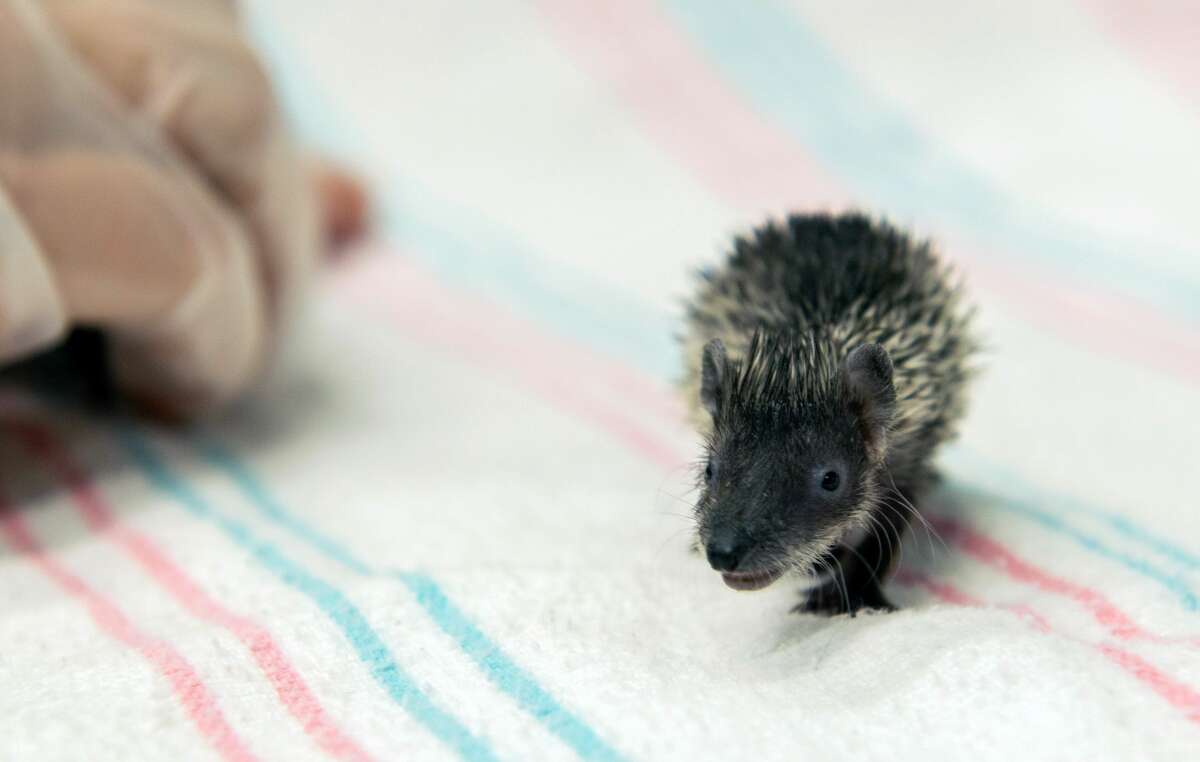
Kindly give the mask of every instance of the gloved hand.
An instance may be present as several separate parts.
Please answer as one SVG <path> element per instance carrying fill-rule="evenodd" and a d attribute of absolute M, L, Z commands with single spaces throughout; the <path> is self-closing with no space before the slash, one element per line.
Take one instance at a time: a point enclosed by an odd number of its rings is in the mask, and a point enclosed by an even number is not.
<path fill-rule="evenodd" d="M 223 0 L 0 0 L 0 364 L 48 346 L 73 324 L 99 327 L 109 335 L 115 383 L 128 394 L 159 412 L 183 416 L 205 411 L 239 394 L 258 377 L 314 265 L 321 232 L 314 172 L 303 163 L 285 131 L 268 79 L 241 32 L 231 3 Z M 358 201 L 352 188 L 333 179 L 321 184 L 334 194 L 334 217 L 353 216 Z"/>

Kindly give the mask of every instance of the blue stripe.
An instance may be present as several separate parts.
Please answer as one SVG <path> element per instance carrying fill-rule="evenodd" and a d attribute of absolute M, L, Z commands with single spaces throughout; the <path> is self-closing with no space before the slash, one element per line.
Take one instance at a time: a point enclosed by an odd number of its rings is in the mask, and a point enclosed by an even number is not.
<path fill-rule="evenodd" d="M 1190 611 L 1200 610 L 1200 603 L 1189 585 L 1177 575 L 1170 574 L 1143 560 L 1113 549 L 1093 536 L 1069 524 L 1059 516 L 1039 508 L 1029 501 L 991 494 L 958 480 L 949 482 L 954 491 L 978 501 L 978 505 L 990 507 L 1031 520 L 1054 532 L 1069 538 L 1092 553 L 1115 562 L 1141 576 L 1148 578 L 1161 585 L 1178 598 L 1183 607 Z"/>
<path fill-rule="evenodd" d="M 1053 219 L 989 185 L 987 180 L 927 139 L 900 114 L 871 93 L 842 64 L 819 36 L 806 27 L 791 8 L 780 2 L 730 2 L 726 0 L 662 0 L 717 67 L 764 114 L 789 131 L 838 175 L 846 178 L 892 215 L 927 220 L 932 212 L 971 233 L 976 240 L 1003 247 L 1005 255 L 1052 262 L 1078 278 L 1137 295 L 1193 320 L 1200 320 L 1200 291 L 1195 274 L 1161 262 L 1152 271 L 1141 256 L 1148 244 L 1092 237 L 1085 231 Z M 1194 262 L 1193 250 L 1172 251 L 1156 246 L 1176 262 Z"/>
<path fill-rule="evenodd" d="M 490 681 L 564 742 L 583 759 L 613 762 L 624 759 L 600 738 L 586 723 L 563 707 L 525 671 L 518 666 L 461 611 L 428 575 L 395 571 L 394 576 L 404 583 L 430 617 L 479 667 Z M 212 465 L 229 477 L 263 516 L 333 560 L 360 574 L 373 575 L 378 574 L 372 567 L 283 507 L 261 480 L 237 457 L 210 437 L 197 440 L 198 450 Z"/>
<path fill-rule="evenodd" d="M 491 224 L 469 212 L 422 194 L 422 199 L 393 204 L 385 221 L 390 239 L 456 286 L 483 293 L 534 320 L 557 329 L 611 357 L 636 357 L 639 368 L 658 377 L 674 377 L 682 368 L 681 350 L 675 336 L 682 317 L 674 318 L 665 310 L 657 310 L 624 292 L 608 289 L 576 271 L 550 266 L 529 247 L 522 244 L 515 233 Z"/>
<path fill-rule="evenodd" d="M 1035 485 L 997 462 L 961 447 L 955 447 L 948 451 L 946 460 L 963 468 L 965 472 L 977 475 L 978 481 L 986 480 L 997 489 L 1007 495 L 1013 490 L 1037 495 L 1040 502 L 1052 502 L 1058 509 L 1091 517 L 1109 526 L 1126 539 L 1143 545 L 1175 563 L 1191 570 L 1200 569 L 1200 557 L 1175 543 L 1138 526 L 1128 518 L 1118 513 L 1098 508 L 1072 497 L 1053 493 Z"/>
<path fill-rule="evenodd" d="M 193 444 L 203 457 L 225 473 L 246 496 L 254 507 L 268 519 L 304 541 L 319 552 L 357 573 L 364 575 L 374 575 L 376 571 L 355 557 L 346 549 L 331 538 L 319 533 L 284 508 L 244 464 L 215 440 L 209 437 L 198 436 L 193 439 Z"/>
<path fill-rule="evenodd" d="M 1145 545 L 1159 553 L 1191 569 L 1200 569 L 1200 558 L 1145 530 L 1132 523 L 1129 519 L 1119 514 L 1093 509 L 1084 505 L 1073 505 L 1069 508 L 1092 515 L 1108 524 L 1118 532 L 1130 539 Z"/>
<path fill-rule="evenodd" d="M 308 572 L 267 543 L 258 539 L 246 526 L 216 511 L 196 492 L 169 470 L 164 460 L 153 452 L 148 442 L 130 426 L 119 426 L 117 437 L 132 459 L 143 471 L 152 485 L 172 498 L 193 515 L 216 525 L 237 545 L 247 551 L 261 564 L 285 583 L 310 598 L 327 617 L 341 630 L 373 677 L 399 705 L 462 758 L 471 762 L 494 762 L 496 757 L 484 742 L 474 736 L 455 718 L 434 704 L 395 661 L 384 642 L 369 624 L 364 616 L 339 590 Z"/>
<path fill-rule="evenodd" d="M 514 698 L 528 712 L 537 718 L 562 739 L 584 759 L 613 762 L 624 759 L 583 722 L 566 710 L 527 673 L 518 666 L 454 605 L 430 577 L 417 573 L 397 572 L 396 576 L 403 581 L 424 608 L 446 634 L 453 638 L 500 689 Z"/>

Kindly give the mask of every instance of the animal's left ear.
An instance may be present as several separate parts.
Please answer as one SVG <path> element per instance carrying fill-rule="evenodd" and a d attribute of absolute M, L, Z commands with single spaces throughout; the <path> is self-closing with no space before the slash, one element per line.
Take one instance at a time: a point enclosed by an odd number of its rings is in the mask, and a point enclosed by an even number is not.
<path fill-rule="evenodd" d="M 887 430 L 895 411 L 896 395 L 893 383 L 893 365 L 887 352 L 880 344 L 865 344 L 857 347 L 848 354 L 843 366 L 843 377 L 851 399 L 851 403 L 858 415 L 868 455 L 873 462 L 881 462 L 886 454 L 887 442 Z"/>

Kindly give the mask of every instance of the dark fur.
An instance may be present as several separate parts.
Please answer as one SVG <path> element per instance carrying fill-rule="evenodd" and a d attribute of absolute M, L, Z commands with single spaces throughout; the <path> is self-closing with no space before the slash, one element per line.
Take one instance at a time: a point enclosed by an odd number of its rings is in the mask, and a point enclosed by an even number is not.
<path fill-rule="evenodd" d="M 932 483 L 931 455 L 952 435 L 963 410 L 969 358 L 976 346 L 969 329 L 970 313 L 960 307 L 959 288 L 927 243 L 915 241 L 892 226 L 857 214 L 792 216 L 783 224 L 771 223 L 738 240 L 725 265 L 707 274 L 688 312 L 689 397 L 707 435 L 708 474 L 701 477 L 701 495 L 696 508 L 699 537 L 714 567 L 738 576 L 839 567 L 841 574 L 827 579 L 810 594 L 801 609 L 833 613 L 888 605 L 879 587 L 912 513 L 908 505 Z"/>

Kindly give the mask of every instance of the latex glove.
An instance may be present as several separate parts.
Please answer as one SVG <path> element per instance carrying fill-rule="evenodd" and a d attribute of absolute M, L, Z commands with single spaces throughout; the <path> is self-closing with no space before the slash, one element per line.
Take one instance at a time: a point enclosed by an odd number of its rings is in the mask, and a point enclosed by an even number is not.
<path fill-rule="evenodd" d="M 314 185 L 285 132 L 267 77 L 245 41 L 229 3 L 211 0 L 0 0 L 0 362 L 46 347 L 73 324 L 101 327 L 110 337 L 115 382 L 128 394 L 161 412 L 182 416 L 206 410 L 239 394 L 258 377 L 314 263 L 319 235 Z"/>

